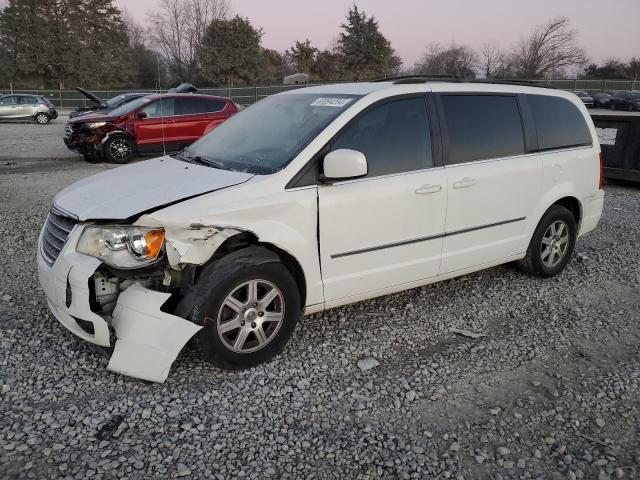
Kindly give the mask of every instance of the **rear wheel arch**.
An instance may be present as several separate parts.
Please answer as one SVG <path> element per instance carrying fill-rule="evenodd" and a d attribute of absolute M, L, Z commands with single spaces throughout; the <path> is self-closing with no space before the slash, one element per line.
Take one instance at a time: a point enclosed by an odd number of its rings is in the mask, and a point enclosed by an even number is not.
<path fill-rule="evenodd" d="M 579 227 L 582 217 L 582 205 L 580 201 L 576 197 L 572 196 L 565 196 L 555 201 L 549 208 L 554 205 L 558 205 L 564 207 L 570 211 L 573 215 L 577 226 Z"/>

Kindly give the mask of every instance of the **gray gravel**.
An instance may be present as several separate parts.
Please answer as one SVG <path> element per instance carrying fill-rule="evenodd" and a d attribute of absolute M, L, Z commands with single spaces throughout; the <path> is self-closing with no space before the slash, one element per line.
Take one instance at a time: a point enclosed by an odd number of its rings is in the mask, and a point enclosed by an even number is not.
<path fill-rule="evenodd" d="M 64 127 L 69 115 L 61 111 L 58 118 L 45 125 L 40 125 L 30 121 L 0 121 L 0 158 L 0 165 L 26 160 L 45 159 L 69 159 L 74 158 L 82 160 L 81 156 L 67 148 L 63 143 Z"/>
<path fill-rule="evenodd" d="M 640 187 L 608 185 L 604 218 L 599 229 L 579 242 L 576 256 L 562 275 L 550 280 L 528 278 L 508 266 L 310 316 L 300 324 L 285 353 L 271 363 L 243 372 L 224 372 L 207 365 L 189 348 L 179 356 L 165 385 L 151 384 L 107 372 L 107 357 L 63 329 L 48 312 L 37 282 L 34 259 L 37 234 L 53 194 L 65 184 L 107 167 L 74 163 L 62 168 L 54 163 L 23 170 L 0 170 L 0 252 L 4 258 L 0 298 L 0 478 L 312 478 L 591 479 L 640 477 L 640 290 Z M 487 335 L 476 339 L 451 332 L 451 328 Z"/>

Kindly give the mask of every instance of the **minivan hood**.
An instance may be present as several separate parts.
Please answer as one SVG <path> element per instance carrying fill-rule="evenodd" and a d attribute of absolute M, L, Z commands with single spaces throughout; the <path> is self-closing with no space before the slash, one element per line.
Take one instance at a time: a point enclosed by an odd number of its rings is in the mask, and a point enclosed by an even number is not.
<path fill-rule="evenodd" d="M 169 156 L 165 156 L 113 169 L 91 176 L 71 185 L 59 193 L 54 200 L 54 205 L 59 209 L 75 216 L 80 220 L 125 220 L 144 212 L 189 198 L 218 190 L 248 181 L 254 174 L 230 171 L 183 162 Z"/>

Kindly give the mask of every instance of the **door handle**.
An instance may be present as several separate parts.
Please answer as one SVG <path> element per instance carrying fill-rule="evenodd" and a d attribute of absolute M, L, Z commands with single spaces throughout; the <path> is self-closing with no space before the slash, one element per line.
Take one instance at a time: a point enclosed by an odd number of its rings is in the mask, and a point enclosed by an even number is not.
<path fill-rule="evenodd" d="M 453 188 L 456 189 L 468 188 L 475 185 L 477 182 L 477 180 L 472 178 L 465 178 L 461 180 L 454 183 L 453 184 Z"/>
<path fill-rule="evenodd" d="M 416 195 L 417 194 L 427 194 L 434 193 L 438 192 L 442 190 L 442 186 L 440 185 L 431 185 L 427 184 L 420 187 L 415 190 Z"/>

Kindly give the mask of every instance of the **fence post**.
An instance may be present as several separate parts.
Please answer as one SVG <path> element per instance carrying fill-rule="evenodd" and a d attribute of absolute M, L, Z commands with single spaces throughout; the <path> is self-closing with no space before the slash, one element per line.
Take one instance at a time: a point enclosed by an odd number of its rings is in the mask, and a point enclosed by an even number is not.
<path fill-rule="evenodd" d="M 256 84 L 255 88 L 254 103 L 257 103 L 258 99 L 258 87 Z"/>
<path fill-rule="evenodd" d="M 60 107 L 58 108 L 63 108 L 62 91 L 63 90 L 59 90 L 59 103 Z"/>
<path fill-rule="evenodd" d="M 608 80 L 604 79 L 602 87 L 602 91 L 605 92 L 606 90 L 607 81 Z"/>

